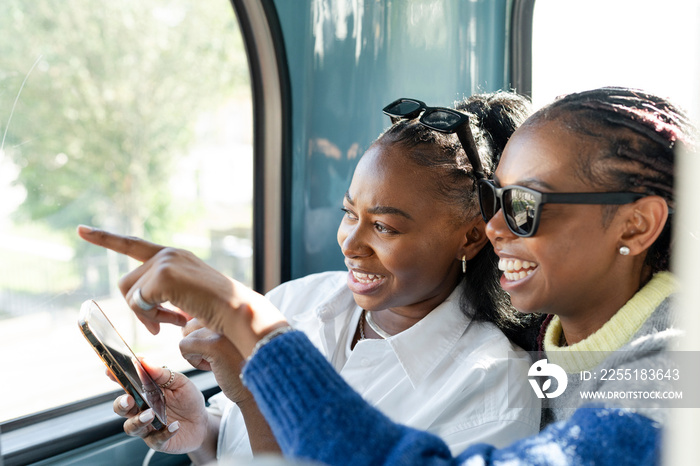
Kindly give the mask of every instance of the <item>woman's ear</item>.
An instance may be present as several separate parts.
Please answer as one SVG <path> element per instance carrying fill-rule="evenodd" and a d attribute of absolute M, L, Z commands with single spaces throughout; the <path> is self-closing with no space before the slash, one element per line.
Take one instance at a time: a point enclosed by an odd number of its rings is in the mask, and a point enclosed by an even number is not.
<path fill-rule="evenodd" d="M 460 250 L 458 258 L 460 260 L 465 256 L 468 261 L 475 257 L 488 241 L 485 231 L 485 223 L 481 217 L 468 223 L 468 228 L 464 237 L 464 241 Z"/>
<path fill-rule="evenodd" d="M 659 196 L 647 196 L 630 205 L 626 216 L 624 225 L 620 240 L 621 242 L 620 246 L 626 246 L 630 251 L 630 255 L 635 255 L 643 253 L 654 243 L 661 233 L 668 219 L 668 206 L 665 200 Z"/>

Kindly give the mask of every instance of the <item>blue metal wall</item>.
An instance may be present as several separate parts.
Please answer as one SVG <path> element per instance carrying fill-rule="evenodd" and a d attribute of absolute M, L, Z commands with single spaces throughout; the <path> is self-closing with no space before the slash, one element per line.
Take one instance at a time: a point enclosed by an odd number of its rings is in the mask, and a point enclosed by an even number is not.
<path fill-rule="evenodd" d="M 292 125 L 291 274 L 293 278 L 319 271 L 345 269 L 336 239 L 336 230 L 342 216 L 340 208 L 358 159 L 390 121 L 380 112 L 384 105 L 399 97 L 415 97 L 431 105 L 449 105 L 466 95 L 506 88 L 506 40 L 508 29 L 508 0 L 274 0 L 285 40 L 292 94 Z"/>

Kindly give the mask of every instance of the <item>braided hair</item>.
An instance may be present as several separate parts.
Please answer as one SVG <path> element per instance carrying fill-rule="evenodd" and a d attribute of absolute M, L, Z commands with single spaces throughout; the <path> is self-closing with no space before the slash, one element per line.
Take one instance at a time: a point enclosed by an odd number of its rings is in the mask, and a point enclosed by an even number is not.
<path fill-rule="evenodd" d="M 374 144 L 395 144 L 405 149 L 401 154 L 417 165 L 434 171 L 438 174 L 435 178 L 434 194 L 451 206 L 455 207 L 459 217 L 455 221 L 468 221 L 480 215 L 475 179 L 471 165 L 456 135 L 437 132 L 424 126 L 414 119 L 399 121 L 386 130 Z M 530 104 L 526 97 L 512 93 L 500 91 L 493 93 L 473 95 L 456 104 L 455 108 L 469 115 L 471 128 L 477 147 L 484 172 L 487 177 L 492 175 L 507 141 L 515 130 L 529 116 Z M 522 316 L 512 308 L 508 295 L 501 288 L 499 282 L 501 273 L 497 268 L 498 258 L 489 242 L 467 264 L 467 270 L 462 279 L 463 284 L 462 311 L 476 321 L 491 321 L 503 329 L 513 327 Z"/>
<path fill-rule="evenodd" d="M 663 98 L 639 90 L 617 87 L 605 87 L 561 97 L 534 114 L 524 125 L 531 126 L 554 120 L 558 120 L 568 129 L 584 136 L 597 150 L 591 150 L 581 154 L 576 167 L 578 176 L 590 185 L 606 191 L 629 191 L 659 196 L 666 200 L 671 213 L 675 207 L 674 184 L 674 150 L 680 142 L 692 150 L 695 144 L 694 131 L 688 117 L 679 109 Z M 669 269 L 672 221 L 667 220 L 662 232 L 646 254 L 646 265 L 651 267 L 652 273 Z M 618 206 L 605 206 L 603 220 L 604 225 L 609 222 Z"/>

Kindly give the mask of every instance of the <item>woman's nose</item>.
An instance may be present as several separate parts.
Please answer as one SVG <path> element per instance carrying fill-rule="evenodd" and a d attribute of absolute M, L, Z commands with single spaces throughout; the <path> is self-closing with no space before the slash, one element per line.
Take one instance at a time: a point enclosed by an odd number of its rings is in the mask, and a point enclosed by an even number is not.
<path fill-rule="evenodd" d="M 486 223 L 486 234 L 490 242 L 495 245 L 498 240 L 515 236 L 510 230 L 507 225 L 505 219 L 502 209 L 499 209 L 491 219 Z"/>
<path fill-rule="evenodd" d="M 362 257 L 371 254 L 371 249 L 364 237 L 364 230 L 360 224 L 352 225 L 341 225 L 338 232 L 338 239 L 342 252 L 345 257 Z"/>

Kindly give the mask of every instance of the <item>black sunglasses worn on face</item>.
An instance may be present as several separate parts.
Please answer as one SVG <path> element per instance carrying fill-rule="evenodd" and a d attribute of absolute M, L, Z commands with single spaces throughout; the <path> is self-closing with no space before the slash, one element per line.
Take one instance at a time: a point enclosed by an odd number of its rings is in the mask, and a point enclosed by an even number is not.
<path fill-rule="evenodd" d="M 497 187 L 493 181 L 483 179 L 478 181 L 478 191 L 480 207 L 484 221 L 488 222 L 501 209 L 510 232 L 520 237 L 531 237 L 536 233 L 540 218 L 542 206 L 547 203 L 566 204 L 586 204 L 619 205 L 632 203 L 646 196 L 640 193 L 624 192 L 553 193 L 543 193 L 530 188 L 514 185 L 503 187 Z"/>
<path fill-rule="evenodd" d="M 382 111 L 391 118 L 392 124 L 402 119 L 414 119 L 421 115 L 419 121 L 423 125 L 433 130 L 444 133 L 456 133 L 461 144 L 469 160 L 477 180 L 486 179 L 471 130 L 468 116 L 456 110 L 443 107 L 427 107 L 425 103 L 415 99 L 401 98 L 386 106 Z"/>

